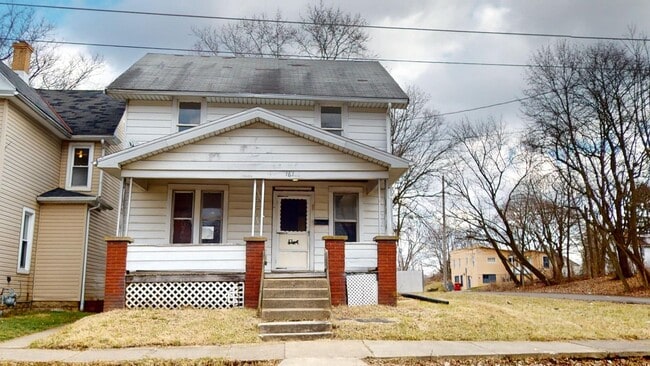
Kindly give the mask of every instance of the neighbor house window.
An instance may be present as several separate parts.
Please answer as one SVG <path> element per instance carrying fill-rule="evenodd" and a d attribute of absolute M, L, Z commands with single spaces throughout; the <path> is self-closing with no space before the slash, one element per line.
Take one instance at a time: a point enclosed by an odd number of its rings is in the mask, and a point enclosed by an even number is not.
<path fill-rule="evenodd" d="M 496 258 L 494 257 L 488 257 L 487 260 L 488 263 L 496 263 Z"/>
<path fill-rule="evenodd" d="M 354 242 L 359 240 L 358 234 L 359 222 L 358 214 L 359 212 L 359 197 L 358 193 L 333 193 L 332 197 L 333 205 L 333 215 L 334 235 L 345 235 L 348 237 L 347 241 Z"/>
<path fill-rule="evenodd" d="M 336 107 L 322 106 L 321 109 L 321 127 L 325 130 L 338 135 L 342 135 L 343 126 L 342 125 L 342 107 Z"/>
<path fill-rule="evenodd" d="M 181 244 L 200 243 L 205 244 L 218 243 L 222 243 L 223 236 L 224 216 L 224 191 L 208 189 L 197 189 L 195 190 L 174 190 L 172 193 L 172 208 L 171 239 L 173 244 Z"/>
<path fill-rule="evenodd" d="M 179 112 L 178 119 L 178 131 L 183 131 L 188 129 L 199 125 L 201 121 L 202 103 L 200 102 L 179 102 L 178 107 Z"/>
<path fill-rule="evenodd" d="M 483 274 L 482 276 L 482 280 L 484 284 L 491 283 L 496 283 L 496 274 Z"/>
<path fill-rule="evenodd" d="M 31 256 L 35 214 L 34 210 L 27 208 L 23 209 L 22 223 L 20 233 L 17 273 L 29 273 L 30 269 Z"/>
<path fill-rule="evenodd" d="M 543 267 L 546 269 L 550 268 L 550 261 L 548 256 L 543 256 Z"/>
<path fill-rule="evenodd" d="M 73 190 L 91 190 L 92 168 L 93 144 L 70 144 L 69 148 L 67 177 L 66 180 L 66 189 Z"/>

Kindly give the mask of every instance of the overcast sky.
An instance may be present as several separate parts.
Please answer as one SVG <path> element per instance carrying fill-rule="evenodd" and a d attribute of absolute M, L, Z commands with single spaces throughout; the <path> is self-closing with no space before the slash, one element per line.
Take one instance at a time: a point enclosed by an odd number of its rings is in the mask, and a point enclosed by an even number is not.
<path fill-rule="evenodd" d="M 347 12 L 361 14 L 372 25 L 468 30 L 566 34 L 588 36 L 627 36 L 629 27 L 635 27 L 639 33 L 649 34 L 650 4 L 647 0 L 630 1 L 582 0 L 491 1 L 359 0 L 326 0 L 325 4 L 332 4 Z M 516 67 L 473 66 L 382 62 L 402 87 L 417 85 L 431 96 L 431 107 L 443 113 L 452 112 L 520 98 L 524 87 L 524 69 Z M 532 52 L 544 45 L 556 42 L 554 38 L 370 29 L 370 50 L 380 58 L 495 63 L 527 63 Z M 151 46 L 158 47 L 189 48 L 193 45 L 192 26 L 223 25 L 223 21 L 89 12 L 37 9 L 38 13 L 48 18 L 57 28 L 58 36 L 67 41 Z M 279 8 L 285 19 L 296 20 L 312 1 L 292 0 L 277 1 L 263 0 L 212 1 L 204 0 L 141 0 L 63 1 L 27 0 L 28 3 L 173 13 L 244 17 L 263 12 L 273 14 Z M 102 88 L 148 51 L 97 47 L 74 47 L 79 51 L 104 54 L 107 64 L 103 77 L 95 81 L 95 87 Z M 445 116 L 452 123 L 464 118 L 482 119 L 492 116 L 503 120 L 511 126 L 522 126 L 518 103 L 466 113 Z"/>

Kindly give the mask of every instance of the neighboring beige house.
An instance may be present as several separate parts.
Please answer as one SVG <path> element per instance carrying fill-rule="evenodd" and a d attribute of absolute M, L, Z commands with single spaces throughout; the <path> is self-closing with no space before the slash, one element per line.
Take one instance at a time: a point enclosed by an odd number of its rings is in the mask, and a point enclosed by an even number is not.
<path fill-rule="evenodd" d="M 109 210 L 117 204 L 119 180 L 104 174 L 92 165 L 93 161 L 118 147 L 114 132 L 124 111 L 124 103 L 109 98 L 100 91 L 50 91 L 33 89 L 23 79 L 29 71 L 31 47 L 22 41 L 14 45 L 13 70 L 0 62 L 0 288 L 14 289 L 18 296 L 18 305 L 52 306 L 100 310 L 103 296 L 105 250 L 104 235 L 115 235 L 116 210 Z"/>
<path fill-rule="evenodd" d="M 495 283 L 502 283 L 511 281 L 509 274 L 493 248 L 477 246 L 476 247 L 453 250 L 450 254 L 452 279 L 455 283 L 459 283 L 466 289 L 483 286 Z M 552 268 L 548 257 L 544 252 L 538 251 L 526 251 L 524 254 L 529 261 L 537 268 L 548 275 L 552 275 Z M 508 259 L 515 273 L 520 273 L 519 265 L 510 251 L 504 250 L 502 252 Z M 530 276 L 524 276 L 524 280 L 530 280 Z"/>

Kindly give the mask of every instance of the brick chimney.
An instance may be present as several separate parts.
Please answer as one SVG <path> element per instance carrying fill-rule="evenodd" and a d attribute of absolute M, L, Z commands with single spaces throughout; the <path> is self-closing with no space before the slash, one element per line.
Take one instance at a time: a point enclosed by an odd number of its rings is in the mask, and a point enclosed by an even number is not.
<path fill-rule="evenodd" d="M 31 56 L 33 51 L 33 49 L 30 44 L 25 41 L 19 41 L 12 44 L 13 49 L 13 53 L 12 68 L 21 78 L 27 82 L 29 74 Z"/>

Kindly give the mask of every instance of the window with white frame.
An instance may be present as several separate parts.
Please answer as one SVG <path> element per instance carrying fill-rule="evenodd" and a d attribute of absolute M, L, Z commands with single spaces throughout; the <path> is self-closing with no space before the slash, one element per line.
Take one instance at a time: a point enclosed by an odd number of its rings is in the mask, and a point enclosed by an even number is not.
<path fill-rule="evenodd" d="M 178 132 L 183 131 L 199 125 L 201 123 L 202 107 L 202 102 L 178 102 Z"/>
<path fill-rule="evenodd" d="M 335 192 L 332 194 L 333 208 L 333 219 L 334 235 L 345 235 L 348 237 L 347 241 L 354 242 L 359 241 L 359 194 L 352 192 Z"/>
<path fill-rule="evenodd" d="M 320 107 L 320 113 L 321 127 L 325 130 L 338 135 L 342 135 L 343 128 L 342 119 L 342 107 L 324 106 Z"/>
<path fill-rule="evenodd" d="M 29 273 L 30 269 L 32 247 L 35 215 L 35 211 L 28 208 L 23 208 L 22 224 L 21 226 L 18 256 L 18 260 L 17 273 Z"/>
<path fill-rule="evenodd" d="M 71 190 L 80 190 L 87 191 L 91 189 L 92 173 L 93 144 L 70 144 L 69 148 L 68 163 L 66 182 L 66 189 Z"/>
<path fill-rule="evenodd" d="M 225 197 L 225 190 L 208 188 L 189 190 L 178 189 L 172 191 L 171 200 L 172 213 L 171 214 L 171 241 L 175 244 L 187 244 L 196 243 L 205 244 L 222 243 L 223 237 Z"/>

